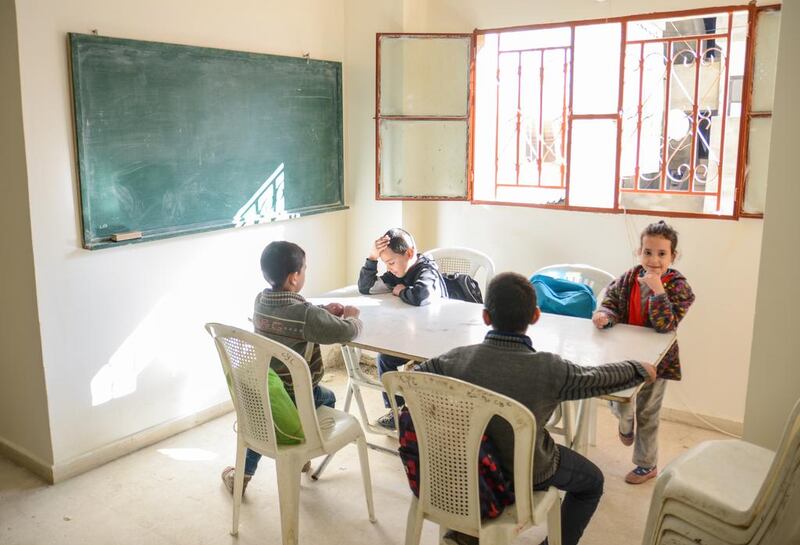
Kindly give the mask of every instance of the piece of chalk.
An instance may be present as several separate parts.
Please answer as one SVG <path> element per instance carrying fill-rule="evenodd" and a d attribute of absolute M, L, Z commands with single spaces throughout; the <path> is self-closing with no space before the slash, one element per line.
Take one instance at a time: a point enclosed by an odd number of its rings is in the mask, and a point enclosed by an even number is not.
<path fill-rule="evenodd" d="M 130 231 L 132 232 L 116 233 L 111 236 L 111 240 L 115 242 L 125 241 L 130 240 L 142 238 L 142 231 Z"/>

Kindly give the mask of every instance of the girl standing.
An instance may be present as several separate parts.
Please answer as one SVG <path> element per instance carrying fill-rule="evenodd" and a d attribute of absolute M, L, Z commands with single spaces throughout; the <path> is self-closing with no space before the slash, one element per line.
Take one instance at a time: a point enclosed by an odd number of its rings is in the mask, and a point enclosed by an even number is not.
<path fill-rule="evenodd" d="M 591 319 L 598 328 L 611 327 L 617 323 L 651 327 L 660 332 L 674 331 L 694 301 L 695 297 L 685 277 L 671 266 L 677 255 L 678 233 L 663 220 L 646 226 L 641 235 L 638 253 L 640 264 L 627 271 L 609 285 L 602 303 Z M 619 419 L 619 440 L 627 447 L 635 443 L 633 461 L 636 466 L 624 479 L 631 484 L 640 484 L 656 476 L 657 468 L 659 412 L 668 380 L 681 380 L 678 345 L 676 340 L 658 366 L 656 381 L 643 387 L 637 395 L 634 403 L 612 403 L 612 411 Z"/>

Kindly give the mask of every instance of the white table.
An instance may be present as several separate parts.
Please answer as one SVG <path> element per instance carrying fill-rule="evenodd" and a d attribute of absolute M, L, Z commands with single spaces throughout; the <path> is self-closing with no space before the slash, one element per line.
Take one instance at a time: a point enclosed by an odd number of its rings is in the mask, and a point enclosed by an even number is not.
<path fill-rule="evenodd" d="M 318 304 L 334 302 L 358 307 L 361 311 L 360 317 L 364 324 L 363 332 L 348 345 L 424 362 L 453 348 L 482 342 L 489 328 L 482 321 L 482 305 L 447 299 L 436 300 L 428 306 L 416 307 L 405 304 L 397 297 L 390 294 L 361 296 L 353 285 L 310 300 Z M 578 365 L 591 366 L 624 360 L 637 360 L 657 364 L 675 341 L 675 333 L 662 334 L 650 328 L 620 324 L 608 329 L 598 330 L 590 320 L 543 313 L 537 323 L 528 329 L 535 350 L 555 353 Z M 592 423 L 587 404 L 582 402 L 578 404 L 576 428 L 572 433 L 572 416 L 565 412 L 567 444 L 580 452 L 586 452 L 589 428 Z M 609 397 L 628 402 L 637 390 L 633 388 L 616 393 Z"/>

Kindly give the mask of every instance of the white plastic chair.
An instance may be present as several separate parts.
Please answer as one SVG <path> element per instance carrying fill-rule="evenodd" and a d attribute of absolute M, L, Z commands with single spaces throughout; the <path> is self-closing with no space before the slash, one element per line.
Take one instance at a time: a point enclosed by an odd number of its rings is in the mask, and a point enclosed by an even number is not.
<path fill-rule="evenodd" d="M 361 352 L 359 348 L 342 344 L 341 349 L 348 377 L 348 386 L 343 411 L 349 413 L 351 402 L 355 398 L 362 424 L 365 430 L 374 434 L 389 436 L 397 438 L 397 430 L 391 430 L 372 423 L 366 411 L 366 407 L 361 393 L 363 389 L 370 389 L 384 392 L 383 384 L 378 380 L 364 373 L 360 366 Z M 331 461 L 332 455 L 328 455 L 311 476 L 313 480 L 317 480 Z M 395 455 L 397 451 L 375 444 L 367 443 L 368 447 L 376 450 Z"/>
<path fill-rule="evenodd" d="M 587 285 L 592 291 L 597 301 L 597 305 L 600 305 L 605 288 L 615 279 L 613 275 L 601 269 L 585 264 L 558 264 L 541 268 L 533 273 Z M 550 431 L 562 434 L 571 440 L 572 432 L 575 428 L 575 423 L 565 421 L 561 428 L 557 427 L 558 422 L 562 419 L 562 409 L 560 405 L 546 425 Z M 589 425 L 588 435 L 590 445 L 596 445 L 596 401 L 592 399 L 581 401 L 586 404 L 590 413 L 588 417 Z M 565 404 L 565 412 L 571 412 Z"/>
<path fill-rule="evenodd" d="M 533 492 L 535 419 L 530 411 L 515 400 L 469 383 L 449 377 L 419 372 L 386 372 L 381 378 L 396 412 L 394 395 L 403 395 L 414 422 L 419 451 L 419 497 L 412 497 L 406 528 L 406 545 L 418 545 L 424 518 L 440 525 L 440 535 L 450 529 L 478 537 L 481 543 L 496 545 L 511 543 L 515 536 L 530 526 L 546 524 L 551 545 L 561 545 L 560 501 L 557 489 L 552 487 L 542 492 Z M 478 485 L 478 456 L 481 436 L 490 419 L 496 415 L 508 420 L 514 431 L 514 453 L 515 505 L 507 506 L 498 518 L 481 521 Z"/>
<path fill-rule="evenodd" d="M 800 401 L 797 402 L 787 423 L 779 448 L 775 453 L 741 440 L 714 441 L 704 442 L 687 452 L 667 466 L 657 480 L 644 534 L 643 545 L 653 545 L 672 542 L 678 534 L 691 542 L 760 545 L 784 543 L 800 543 L 800 520 L 797 516 L 800 506 Z"/>
<path fill-rule="evenodd" d="M 447 248 L 436 248 L 428 251 L 423 254 L 436 262 L 439 271 L 443 274 L 465 273 L 476 279 L 479 271 L 483 270 L 484 279 L 482 288 L 484 293 L 495 273 L 494 263 L 489 256 L 479 251 L 473 249 L 462 247 L 451 247 Z"/>
<path fill-rule="evenodd" d="M 237 416 L 237 448 L 235 472 L 232 535 L 238 535 L 239 512 L 243 490 L 245 455 L 248 447 L 276 461 L 283 545 L 296 545 L 298 541 L 300 477 L 303 465 L 310 459 L 335 452 L 353 441 L 357 443 L 368 512 L 370 521 L 375 521 L 369 464 L 364 433 L 357 420 L 347 413 L 324 406 L 315 409 L 309 367 L 301 356 L 287 347 L 260 335 L 234 327 L 210 322 L 205 327 L 215 341 Z M 290 370 L 297 407 L 305 437 L 304 443 L 295 445 L 281 445 L 277 444 L 267 385 L 269 364 L 273 357 L 279 360 Z"/>
<path fill-rule="evenodd" d="M 562 279 L 587 285 L 591 288 L 597 300 L 598 304 L 601 302 L 601 294 L 610 282 L 614 280 L 614 276 L 604 270 L 584 264 L 558 264 L 541 268 L 533 273 L 545 275 L 554 278 Z"/>

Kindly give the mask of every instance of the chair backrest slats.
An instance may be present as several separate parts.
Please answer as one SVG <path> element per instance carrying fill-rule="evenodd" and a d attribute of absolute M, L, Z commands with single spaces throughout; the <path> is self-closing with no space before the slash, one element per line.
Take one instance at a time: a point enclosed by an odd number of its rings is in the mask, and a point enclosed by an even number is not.
<path fill-rule="evenodd" d="M 532 274 L 541 274 L 555 278 L 588 285 L 592 290 L 599 303 L 601 293 L 615 277 L 611 274 L 598 268 L 583 264 L 558 264 L 541 268 Z"/>
<path fill-rule="evenodd" d="M 481 526 L 478 486 L 478 460 L 481 437 L 491 418 L 498 415 L 509 422 L 514 431 L 515 441 L 514 480 L 520 486 L 515 486 L 517 522 L 522 525 L 532 519 L 533 444 L 536 422 L 531 412 L 515 400 L 461 380 L 422 372 L 387 372 L 382 375 L 382 380 L 392 402 L 395 394 L 402 395 L 414 421 L 420 457 L 420 477 L 419 500 L 427 517 L 450 528 L 475 531 Z"/>
<path fill-rule="evenodd" d="M 237 430 L 247 443 L 274 456 L 278 450 L 269 397 L 268 382 L 269 365 L 273 358 L 283 363 L 290 372 L 295 399 L 307 446 L 311 448 L 322 443 L 321 434 L 313 400 L 311 376 L 306 361 L 293 350 L 277 342 L 260 335 L 231 326 L 210 322 L 205 327 L 214 339 L 237 416 Z"/>
<path fill-rule="evenodd" d="M 483 287 L 484 291 L 495 274 L 495 269 L 494 264 L 489 256 L 479 251 L 470 248 L 460 247 L 445 247 L 429 250 L 423 254 L 435 261 L 439 270 L 443 274 L 465 273 L 475 279 L 481 270 L 484 277 L 484 283 Z"/>

